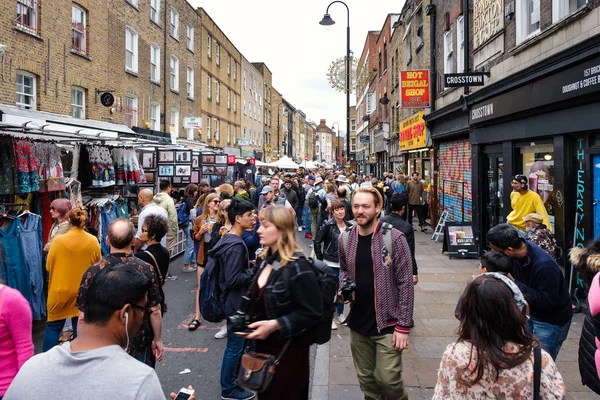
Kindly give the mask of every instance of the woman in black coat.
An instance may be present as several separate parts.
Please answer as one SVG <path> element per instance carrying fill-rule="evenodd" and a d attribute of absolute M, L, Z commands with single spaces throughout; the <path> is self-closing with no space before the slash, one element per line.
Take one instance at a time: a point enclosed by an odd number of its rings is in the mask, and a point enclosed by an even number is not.
<path fill-rule="evenodd" d="M 319 230 L 314 241 L 314 245 L 315 255 L 317 259 L 323 261 L 332 268 L 333 272 L 339 275 L 338 239 L 342 231 L 354 224 L 345 220 L 346 213 L 346 209 L 343 203 L 336 200 L 332 204 L 333 218 L 326 222 Z M 336 316 L 339 323 L 343 323 L 345 319 L 343 315 L 344 307 L 344 303 L 338 303 Z M 332 321 L 332 329 L 338 329 L 334 321 Z"/>

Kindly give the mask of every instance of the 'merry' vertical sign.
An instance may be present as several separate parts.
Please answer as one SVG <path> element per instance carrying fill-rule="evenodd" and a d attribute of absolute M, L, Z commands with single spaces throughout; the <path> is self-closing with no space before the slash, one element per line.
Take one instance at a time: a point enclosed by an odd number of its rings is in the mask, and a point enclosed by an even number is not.
<path fill-rule="evenodd" d="M 429 80 L 429 70 L 412 70 L 408 71 L 400 71 L 401 95 L 401 108 L 425 108 L 430 107 Z"/>

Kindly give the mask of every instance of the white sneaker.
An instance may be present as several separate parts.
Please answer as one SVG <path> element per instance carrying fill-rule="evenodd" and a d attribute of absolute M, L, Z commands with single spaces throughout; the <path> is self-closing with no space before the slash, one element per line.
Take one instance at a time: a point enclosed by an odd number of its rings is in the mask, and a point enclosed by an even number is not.
<path fill-rule="evenodd" d="M 332 320 L 332 322 L 331 329 L 333 330 L 337 330 L 337 326 L 335 322 Z"/>
<path fill-rule="evenodd" d="M 222 339 L 226 337 L 227 335 L 227 326 L 225 325 L 214 335 L 215 339 Z"/>
<path fill-rule="evenodd" d="M 298 229 L 299 233 L 300 232 L 303 230 L 302 227 L 299 226 Z"/>
<path fill-rule="evenodd" d="M 337 323 L 342 325 L 345 324 L 347 318 L 343 313 L 342 315 L 336 316 L 334 319 Z"/>

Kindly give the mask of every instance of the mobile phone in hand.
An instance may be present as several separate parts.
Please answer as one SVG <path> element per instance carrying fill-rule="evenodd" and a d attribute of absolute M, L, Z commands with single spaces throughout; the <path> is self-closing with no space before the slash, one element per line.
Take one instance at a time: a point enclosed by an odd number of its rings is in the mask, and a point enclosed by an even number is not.
<path fill-rule="evenodd" d="M 194 395 L 195 391 L 191 389 L 183 388 L 178 392 L 178 393 L 175 399 L 176 400 L 187 400 L 192 396 Z"/>

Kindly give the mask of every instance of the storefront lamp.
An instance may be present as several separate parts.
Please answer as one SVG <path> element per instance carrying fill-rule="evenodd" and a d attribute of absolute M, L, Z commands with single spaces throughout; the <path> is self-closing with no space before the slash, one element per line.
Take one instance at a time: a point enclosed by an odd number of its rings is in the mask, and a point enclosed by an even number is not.
<path fill-rule="evenodd" d="M 552 159 L 552 155 L 548 153 L 544 155 L 544 159 L 547 161 L 553 160 Z"/>

